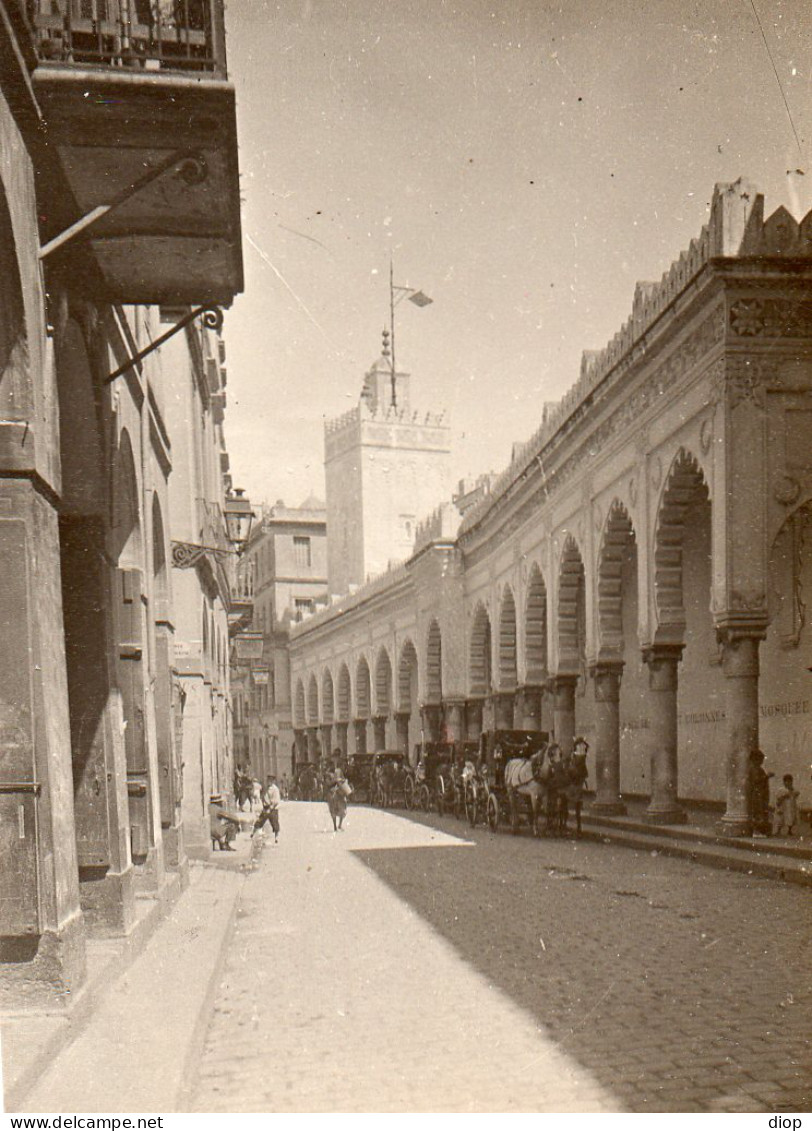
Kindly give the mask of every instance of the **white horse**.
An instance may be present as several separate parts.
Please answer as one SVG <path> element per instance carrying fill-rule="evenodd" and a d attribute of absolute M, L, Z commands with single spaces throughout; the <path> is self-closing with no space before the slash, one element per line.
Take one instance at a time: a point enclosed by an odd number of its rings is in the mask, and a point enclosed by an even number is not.
<path fill-rule="evenodd" d="M 515 831 L 518 826 L 518 818 L 520 798 L 527 798 L 530 803 L 534 836 L 539 834 L 538 821 L 540 813 L 546 810 L 547 787 L 550 771 L 549 763 L 545 762 L 545 752 L 541 750 L 528 757 L 516 757 L 509 759 L 505 766 L 504 781 L 510 803 L 511 823 Z"/>

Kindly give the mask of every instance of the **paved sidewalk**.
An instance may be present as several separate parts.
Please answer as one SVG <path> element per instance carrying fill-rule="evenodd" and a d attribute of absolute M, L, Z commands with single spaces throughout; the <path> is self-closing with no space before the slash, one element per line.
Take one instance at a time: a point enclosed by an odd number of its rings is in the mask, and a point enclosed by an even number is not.
<path fill-rule="evenodd" d="M 281 843 L 264 847 L 260 869 L 244 885 L 240 914 L 197 1077 L 190 1084 L 191 1107 L 198 1111 L 317 1112 L 401 1112 L 618 1111 L 617 1102 L 585 1069 L 552 1042 L 542 1027 L 459 956 L 457 951 L 353 855 L 354 850 L 436 847 L 455 854 L 476 851 L 460 838 L 372 809 L 351 809 L 346 831 L 334 835 L 325 805 L 298 803 L 283 806 Z"/>
<path fill-rule="evenodd" d="M 138 957 L 101 1000 L 83 1031 L 60 1053 L 20 1104 L 9 1109 L 21 1112 L 96 1113 L 158 1113 L 177 1110 L 178 1097 L 200 1047 L 226 940 L 232 927 L 243 876 L 236 870 L 196 866 L 192 871 L 192 882 Z"/>

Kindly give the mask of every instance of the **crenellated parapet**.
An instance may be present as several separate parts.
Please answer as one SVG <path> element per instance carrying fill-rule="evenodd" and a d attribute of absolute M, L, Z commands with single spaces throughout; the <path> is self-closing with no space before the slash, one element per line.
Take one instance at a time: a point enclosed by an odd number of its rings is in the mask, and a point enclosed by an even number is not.
<path fill-rule="evenodd" d="M 458 533 L 461 521 L 461 516 L 457 508 L 452 503 L 444 502 L 422 521 L 418 523 L 415 532 L 414 555 L 436 541 L 453 541 Z"/>

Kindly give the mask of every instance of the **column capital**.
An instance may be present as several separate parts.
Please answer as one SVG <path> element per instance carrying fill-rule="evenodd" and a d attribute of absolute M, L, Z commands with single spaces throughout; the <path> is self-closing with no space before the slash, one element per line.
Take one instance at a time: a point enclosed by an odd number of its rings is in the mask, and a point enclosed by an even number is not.
<path fill-rule="evenodd" d="M 620 683 L 624 666 L 623 661 L 616 660 L 610 661 L 605 660 L 594 663 L 590 668 L 590 674 L 594 680 L 595 690 L 595 697 L 597 702 L 618 702 L 620 693 Z"/>
<path fill-rule="evenodd" d="M 654 665 L 664 663 L 676 663 L 681 660 L 685 645 L 681 643 L 656 643 L 644 646 L 642 650 L 642 657 L 645 664 Z"/>
<path fill-rule="evenodd" d="M 579 673 L 565 672 L 555 674 L 549 678 L 548 683 L 551 690 L 555 690 L 559 688 L 570 686 L 575 686 L 579 677 Z"/>

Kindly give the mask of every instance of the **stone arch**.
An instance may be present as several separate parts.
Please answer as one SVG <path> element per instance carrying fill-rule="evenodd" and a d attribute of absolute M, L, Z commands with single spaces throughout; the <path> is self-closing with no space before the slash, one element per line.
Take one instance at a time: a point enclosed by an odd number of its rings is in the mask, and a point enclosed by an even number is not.
<path fill-rule="evenodd" d="M 153 493 L 152 512 L 152 548 L 153 570 L 153 596 L 156 607 L 155 614 L 155 620 L 164 618 L 168 613 L 168 576 L 165 531 L 160 501 L 157 493 Z"/>
<path fill-rule="evenodd" d="M 297 682 L 294 694 L 294 724 L 298 729 L 303 728 L 306 724 L 305 690 L 301 677 Z"/>
<path fill-rule="evenodd" d="M 472 695 L 488 695 L 492 688 L 492 653 L 490 620 L 486 607 L 480 601 L 475 610 L 472 622 L 469 650 L 469 690 Z"/>
<path fill-rule="evenodd" d="M 604 527 L 599 556 L 597 593 L 599 649 L 601 659 L 619 657 L 624 652 L 622 575 L 624 560 L 630 552 L 636 551 L 636 538 L 631 518 L 625 505 L 616 498 L 610 508 Z"/>
<path fill-rule="evenodd" d="M 138 500 L 138 481 L 132 445 L 127 429 L 122 429 L 114 457 L 113 468 L 112 529 L 111 534 L 114 559 L 121 568 L 143 568 L 141 527 Z"/>
<path fill-rule="evenodd" d="M 547 589 L 540 569 L 535 562 L 530 571 L 525 607 L 525 655 L 526 681 L 531 684 L 539 684 L 544 682 L 548 675 L 547 608 Z"/>
<path fill-rule="evenodd" d="M 362 655 L 358 660 L 356 667 L 356 673 L 355 718 L 360 719 L 368 719 L 371 715 L 371 681 L 369 665 L 366 657 Z"/>
<path fill-rule="evenodd" d="M 569 534 L 565 542 L 560 561 L 559 572 L 557 625 L 558 631 L 558 673 L 580 674 L 583 668 L 585 656 L 585 573 L 582 555 L 575 539 Z"/>
<path fill-rule="evenodd" d="M 398 666 L 398 689 L 399 711 L 410 712 L 418 706 L 412 694 L 413 674 L 418 672 L 418 658 L 416 650 L 411 639 L 407 639 L 402 646 Z"/>
<path fill-rule="evenodd" d="M 351 708 L 351 680 L 349 670 L 346 663 L 342 663 L 338 673 L 336 711 L 337 709 L 337 721 L 342 722 L 347 722 L 350 720 Z"/>
<path fill-rule="evenodd" d="M 441 630 L 437 619 L 433 618 L 430 623 L 427 636 L 426 659 L 426 700 L 430 703 L 442 703 L 442 639 Z"/>
<path fill-rule="evenodd" d="M 0 383 L 8 370 L 16 370 L 22 376 L 28 370 L 27 357 L 27 338 L 24 300 L 13 224 L 4 187 L 0 183 L 0 262 L 4 265 L 2 287 L 0 294 Z"/>
<path fill-rule="evenodd" d="M 331 725 L 335 720 L 335 701 L 333 680 L 332 675 L 329 669 L 325 669 L 322 678 L 322 690 L 321 694 L 322 706 L 322 720 L 325 725 Z"/>
<path fill-rule="evenodd" d="M 315 674 L 311 674 L 308 684 L 307 693 L 307 721 L 309 725 L 316 725 L 319 721 L 319 702 L 318 683 Z"/>
<path fill-rule="evenodd" d="M 388 652 L 385 647 L 380 647 L 375 667 L 375 712 L 377 716 L 387 716 L 391 714 L 392 708 L 392 686 L 393 682 L 392 667 Z"/>
<path fill-rule="evenodd" d="M 515 601 L 511 587 L 506 585 L 502 595 L 499 618 L 499 643 L 498 664 L 499 690 L 514 691 L 518 682 L 517 641 L 517 622 Z"/>
<path fill-rule="evenodd" d="M 710 495 L 704 473 L 696 457 L 682 447 L 675 457 L 665 482 L 657 514 L 654 545 L 654 600 L 657 619 L 656 638 L 658 642 L 683 643 L 686 619 L 683 598 L 683 551 L 687 519 L 692 508 L 699 504 L 710 502 Z"/>

